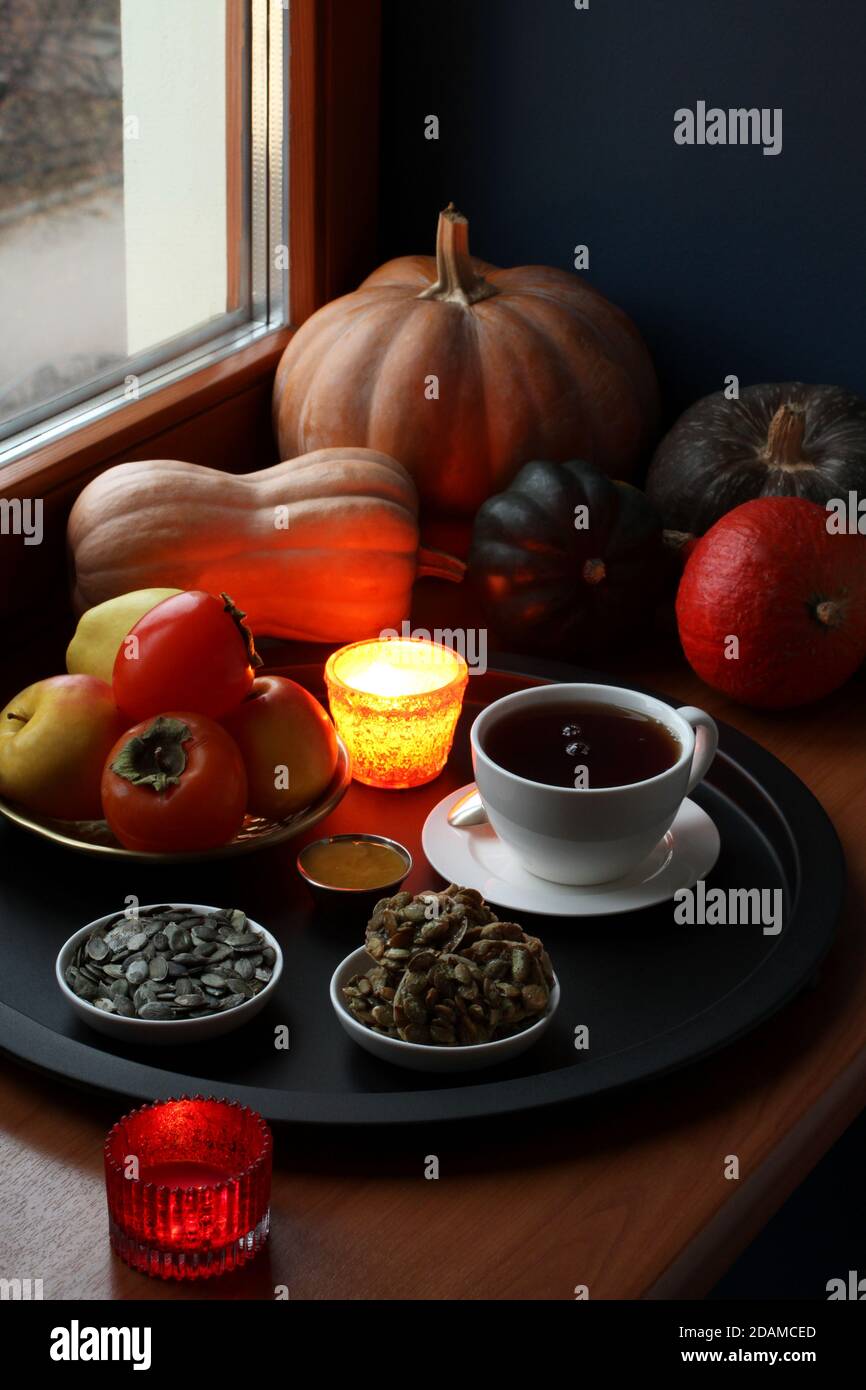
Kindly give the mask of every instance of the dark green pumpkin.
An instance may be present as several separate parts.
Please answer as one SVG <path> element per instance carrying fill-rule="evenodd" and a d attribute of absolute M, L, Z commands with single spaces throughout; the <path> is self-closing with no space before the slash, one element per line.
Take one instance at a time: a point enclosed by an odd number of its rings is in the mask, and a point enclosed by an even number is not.
<path fill-rule="evenodd" d="M 582 461 L 526 463 L 507 490 L 487 500 L 476 515 L 469 567 L 501 639 L 519 646 L 574 657 L 585 651 L 607 647 L 643 624 L 657 601 L 664 583 L 666 563 L 659 518 L 643 493 L 629 484 L 613 481 L 593 465 Z M 584 530 L 575 525 L 576 518 L 588 522 Z"/>
<path fill-rule="evenodd" d="M 646 491 L 668 529 L 697 536 L 705 534 L 723 515 L 745 502 L 764 496 L 799 496 L 823 506 L 833 498 L 847 499 L 849 491 L 866 492 L 866 400 L 840 387 L 797 383 L 772 383 L 744 387 L 734 401 L 719 391 L 696 402 L 684 413 L 661 442 L 652 461 L 646 481 Z"/>

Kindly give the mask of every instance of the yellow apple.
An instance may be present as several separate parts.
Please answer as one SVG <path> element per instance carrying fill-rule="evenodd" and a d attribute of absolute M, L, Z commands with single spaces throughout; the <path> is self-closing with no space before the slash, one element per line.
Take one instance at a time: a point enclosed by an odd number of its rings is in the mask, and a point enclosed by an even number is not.
<path fill-rule="evenodd" d="M 182 592 L 172 588 L 152 588 L 125 593 L 92 607 L 82 615 L 66 653 L 67 672 L 92 675 L 111 684 L 115 658 L 123 640 L 142 617 L 163 600 Z"/>
<path fill-rule="evenodd" d="M 95 819 L 102 816 L 100 784 L 104 763 L 115 742 L 126 726 L 116 707 L 109 684 L 91 675 L 72 674 L 50 677 L 27 687 L 0 712 L 0 796 L 35 814 L 55 818 L 76 820 Z"/>
<path fill-rule="evenodd" d="M 336 735 L 329 717 L 318 701 L 297 683 L 279 676 L 262 676 L 255 680 L 251 692 L 238 708 L 221 721 L 240 748 L 246 768 L 248 783 L 248 809 L 251 814 L 275 820 L 285 819 L 311 803 L 326 789 L 338 764 Z"/>

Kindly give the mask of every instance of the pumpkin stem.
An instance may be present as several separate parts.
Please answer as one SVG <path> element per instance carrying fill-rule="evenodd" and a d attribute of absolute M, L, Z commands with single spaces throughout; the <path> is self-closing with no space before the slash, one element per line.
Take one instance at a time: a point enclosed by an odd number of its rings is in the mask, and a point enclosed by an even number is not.
<path fill-rule="evenodd" d="M 769 426 L 767 441 L 763 454 L 765 461 L 778 467 L 812 466 L 803 456 L 802 446 L 805 429 L 805 410 L 802 405 L 788 401 L 778 408 Z"/>
<path fill-rule="evenodd" d="M 422 547 L 418 549 L 417 561 L 416 578 L 425 577 L 433 577 L 460 584 L 468 567 L 455 556 L 436 550 Z"/>
<path fill-rule="evenodd" d="M 683 552 L 699 538 L 693 533 L 665 528 L 662 537 L 664 546 L 670 551 L 676 553 Z"/>
<path fill-rule="evenodd" d="M 499 291 L 476 271 L 469 251 L 468 232 L 468 220 L 451 203 L 439 216 L 436 251 L 437 269 L 437 280 L 417 297 L 422 300 L 434 300 L 460 304 L 466 307 L 496 295 Z"/>

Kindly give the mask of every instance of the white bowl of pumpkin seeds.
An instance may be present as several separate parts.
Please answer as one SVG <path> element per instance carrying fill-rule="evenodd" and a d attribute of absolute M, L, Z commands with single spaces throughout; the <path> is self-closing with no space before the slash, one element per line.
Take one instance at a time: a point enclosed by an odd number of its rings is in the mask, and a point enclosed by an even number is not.
<path fill-rule="evenodd" d="M 271 998 L 282 971 L 283 958 L 279 943 L 269 932 L 238 909 L 221 909 L 198 904 L 163 903 L 110 913 L 81 928 L 62 946 L 56 961 L 56 982 L 78 1016 L 89 1026 L 116 1039 L 137 1044 L 169 1044 L 204 1041 L 232 1031 L 255 1017 Z"/>
<path fill-rule="evenodd" d="M 330 986 L 331 1003 L 338 1020 L 346 1034 L 362 1048 L 382 1060 L 413 1070 L 431 1073 L 455 1073 L 481 1069 L 511 1061 L 534 1045 L 549 1027 L 560 1001 L 560 986 L 556 976 L 552 975 L 546 1008 L 536 1021 L 503 1036 L 487 1041 L 451 1046 L 407 1041 L 372 1028 L 355 1018 L 347 1005 L 346 992 L 374 963 L 365 948 L 361 947 L 345 958 L 333 973 Z"/>

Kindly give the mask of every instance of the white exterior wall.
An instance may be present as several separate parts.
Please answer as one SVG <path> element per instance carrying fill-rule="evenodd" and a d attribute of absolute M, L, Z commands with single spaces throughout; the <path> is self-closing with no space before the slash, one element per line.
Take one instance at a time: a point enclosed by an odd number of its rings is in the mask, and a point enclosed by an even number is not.
<path fill-rule="evenodd" d="M 128 353 L 140 352 L 225 312 L 227 275 L 226 220 L 226 139 L 225 6 L 222 0 L 121 0 L 124 138 L 124 198 Z"/>

